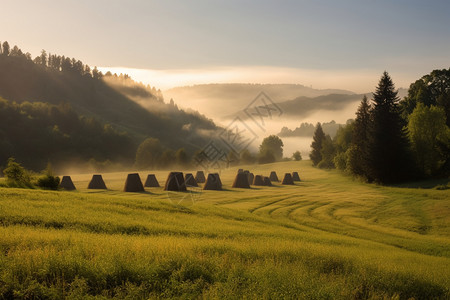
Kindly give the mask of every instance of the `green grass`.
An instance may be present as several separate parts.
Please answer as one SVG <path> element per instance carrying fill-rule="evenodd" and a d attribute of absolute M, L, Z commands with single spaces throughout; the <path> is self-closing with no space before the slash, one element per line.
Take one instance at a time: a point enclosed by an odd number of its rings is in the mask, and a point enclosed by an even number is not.
<path fill-rule="evenodd" d="M 71 175 L 79 191 L 73 192 L 12 189 L 0 188 L 0 298 L 71 298 L 75 299 L 88 298 L 239 298 L 262 299 L 266 298 L 323 299 L 449 299 L 450 292 L 450 190 L 416 189 L 404 186 L 386 187 L 361 183 L 334 171 L 325 171 L 313 168 L 306 162 L 286 162 L 260 166 L 246 166 L 256 174 L 266 174 L 275 169 L 280 177 L 286 172 L 299 171 L 302 181 L 293 186 L 260 187 L 249 190 L 230 188 L 236 169 L 224 170 L 221 175 L 225 191 L 196 191 L 192 193 L 166 193 L 160 188 L 147 189 L 146 193 L 121 193 L 126 173 L 103 174 L 109 191 L 85 190 L 91 175 Z M 168 172 L 155 172 L 161 184 Z M 147 173 L 141 172 L 144 180 Z"/>

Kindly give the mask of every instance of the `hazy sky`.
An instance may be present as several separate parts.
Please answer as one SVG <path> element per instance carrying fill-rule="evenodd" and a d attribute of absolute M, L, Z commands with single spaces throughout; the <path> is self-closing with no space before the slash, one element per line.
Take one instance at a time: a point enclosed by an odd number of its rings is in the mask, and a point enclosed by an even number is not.
<path fill-rule="evenodd" d="M 44 48 L 49 52 L 74 57 L 92 66 L 126 68 L 132 76 L 161 88 L 177 85 L 207 82 L 275 82 L 298 83 L 320 88 L 343 88 L 361 91 L 372 90 L 384 70 L 390 72 L 397 86 L 408 87 L 409 83 L 434 69 L 450 67 L 450 1 L 384 0 L 245 1 L 231 1 L 193 0 L 189 1 L 109 0 L 73 0 L 9 1 L 0 0 L 0 41 L 7 40 L 35 56 Z"/>

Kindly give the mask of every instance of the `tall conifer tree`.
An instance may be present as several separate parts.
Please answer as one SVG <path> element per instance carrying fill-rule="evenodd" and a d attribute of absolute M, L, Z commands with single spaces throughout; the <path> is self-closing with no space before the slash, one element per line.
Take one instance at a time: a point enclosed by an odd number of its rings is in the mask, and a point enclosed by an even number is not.
<path fill-rule="evenodd" d="M 408 141 L 406 133 L 403 129 L 402 118 L 397 104 L 399 100 L 392 79 L 385 70 L 380 80 L 373 97 L 373 108 L 371 114 L 372 124 L 368 141 L 368 151 L 369 155 L 368 166 L 368 178 L 383 183 L 391 183 L 400 181 L 405 179 L 409 173 L 411 162 L 408 147 Z"/>
<path fill-rule="evenodd" d="M 351 150 L 349 153 L 348 169 L 354 174 L 367 177 L 368 165 L 368 140 L 370 132 L 371 118 L 370 119 L 371 107 L 369 101 L 365 95 L 364 96 L 356 113 L 356 118 L 354 123 Z"/>
<path fill-rule="evenodd" d="M 314 166 L 316 166 L 322 159 L 322 155 L 321 153 L 323 140 L 325 140 L 325 135 L 323 131 L 322 127 L 320 123 L 317 123 L 313 138 L 313 141 L 311 145 L 312 150 L 310 154 L 310 158 L 312 161 Z"/>

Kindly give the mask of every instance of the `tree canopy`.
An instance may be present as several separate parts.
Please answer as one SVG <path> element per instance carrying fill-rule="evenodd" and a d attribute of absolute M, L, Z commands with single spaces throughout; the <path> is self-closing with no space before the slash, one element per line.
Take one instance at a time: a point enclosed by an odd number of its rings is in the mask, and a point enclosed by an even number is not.
<path fill-rule="evenodd" d="M 409 117 L 408 128 L 409 136 L 417 166 L 423 174 L 429 176 L 437 174 L 440 169 L 444 166 L 447 154 L 445 149 L 443 149 L 441 145 L 450 145 L 450 129 L 446 125 L 445 120 L 446 116 L 443 108 L 432 105 L 428 107 L 422 103 L 418 103 L 415 109 Z"/>
<path fill-rule="evenodd" d="M 263 140 L 259 148 L 260 155 L 267 158 L 270 156 L 270 151 L 276 160 L 281 160 L 283 157 L 283 147 L 284 145 L 282 141 L 278 136 L 274 135 L 270 135 Z"/>
<path fill-rule="evenodd" d="M 429 74 L 425 75 L 411 84 L 408 91 L 408 95 L 405 99 L 401 101 L 402 115 L 406 119 L 409 114 L 411 114 L 418 104 L 421 103 L 428 107 L 432 105 L 440 107 L 444 110 L 446 118 L 446 125 L 450 127 L 450 68 L 448 69 L 434 70 Z"/>

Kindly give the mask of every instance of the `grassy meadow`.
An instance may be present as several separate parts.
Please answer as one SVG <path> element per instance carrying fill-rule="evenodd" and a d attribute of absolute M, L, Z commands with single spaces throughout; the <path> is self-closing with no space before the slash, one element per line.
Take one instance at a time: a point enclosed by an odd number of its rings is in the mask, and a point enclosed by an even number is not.
<path fill-rule="evenodd" d="M 213 298 L 290 299 L 450 299 L 450 189 L 387 187 L 361 183 L 334 170 L 326 171 L 311 167 L 309 161 L 279 163 L 245 167 L 256 174 L 268 175 L 274 169 L 281 178 L 285 172 L 298 171 L 302 181 L 288 187 L 275 182 L 273 187 L 253 187 L 249 190 L 230 188 L 238 168 L 221 171 L 224 191 L 203 191 L 197 188 L 188 193 L 169 193 L 160 188 L 147 188 L 145 193 L 122 193 L 126 173 L 108 173 L 102 175 L 109 190 L 86 190 L 91 174 L 70 174 L 78 190 L 73 192 L 0 188 L 0 299 L 20 298 L 71 299 Z M 168 171 L 155 171 L 158 181 L 163 185 Z M 140 172 L 143 182 L 149 172 Z"/>

